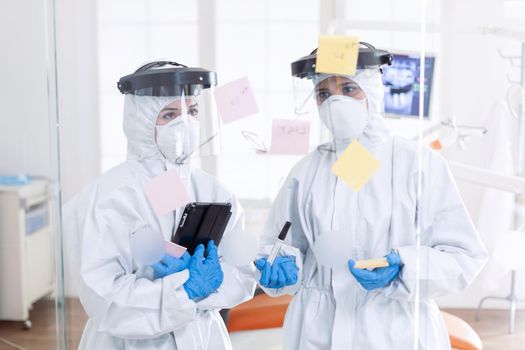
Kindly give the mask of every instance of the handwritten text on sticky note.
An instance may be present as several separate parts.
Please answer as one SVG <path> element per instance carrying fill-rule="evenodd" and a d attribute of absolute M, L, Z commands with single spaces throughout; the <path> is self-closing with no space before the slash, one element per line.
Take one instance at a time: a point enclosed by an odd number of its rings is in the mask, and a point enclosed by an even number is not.
<path fill-rule="evenodd" d="M 302 121 L 281 119 L 273 119 L 272 134 L 271 153 L 278 154 L 289 154 L 302 155 L 308 153 L 310 127 L 310 123 L 306 121 Z"/>
<path fill-rule="evenodd" d="M 162 216 L 186 204 L 189 200 L 189 199 L 186 189 L 179 176 L 176 169 L 171 169 L 154 178 L 144 186 L 145 193 L 150 203 L 157 214 L 157 215 Z"/>
<path fill-rule="evenodd" d="M 247 77 L 243 77 L 216 88 L 214 93 L 219 115 L 224 123 L 229 123 L 248 116 L 258 113 L 258 109 L 253 92 Z"/>
<path fill-rule="evenodd" d="M 369 180 L 380 167 L 380 162 L 363 146 L 359 142 L 354 140 L 345 150 L 340 157 L 332 167 L 332 172 L 347 184 L 354 192 L 358 192 Z"/>
<path fill-rule="evenodd" d="M 355 36 L 323 35 L 319 39 L 316 62 L 316 73 L 326 73 L 350 75 L 354 76 L 356 72 L 359 49 L 359 38 Z"/>

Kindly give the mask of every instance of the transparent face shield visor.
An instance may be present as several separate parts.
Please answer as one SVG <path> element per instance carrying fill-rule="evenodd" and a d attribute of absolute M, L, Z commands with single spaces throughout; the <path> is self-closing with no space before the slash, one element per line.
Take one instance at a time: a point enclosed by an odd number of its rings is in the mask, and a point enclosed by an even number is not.
<path fill-rule="evenodd" d="M 173 145 L 177 150 L 175 163 L 182 164 L 192 156 L 196 155 L 201 156 L 217 155 L 220 153 L 219 130 L 219 123 L 216 111 L 213 90 L 214 86 L 203 88 L 203 85 L 186 85 L 178 87 L 177 91 L 173 90 L 179 96 L 173 96 L 173 100 L 162 108 L 156 118 L 156 126 L 172 125 L 177 124 L 177 128 L 179 135 L 173 135 L 175 141 Z"/>
<path fill-rule="evenodd" d="M 294 110 L 297 115 L 308 115 L 317 113 L 322 103 L 329 99 L 329 97 L 337 95 L 351 97 L 358 100 L 366 99 L 366 95 L 363 90 L 354 77 L 319 73 L 313 74 L 306 78 L 293 77 L 294 95 L 295 103 Z"/>
<path fill-rule="evenodd" d="M 317 117 L 317 107 L 315 97 L 315 84 L 313 78 L 318 74 L 312 74 L 305 77 L 292 77 L 293 84 L 294 100 L 294 112 L 297 116 L 308 117 L 312 118 Z"/>

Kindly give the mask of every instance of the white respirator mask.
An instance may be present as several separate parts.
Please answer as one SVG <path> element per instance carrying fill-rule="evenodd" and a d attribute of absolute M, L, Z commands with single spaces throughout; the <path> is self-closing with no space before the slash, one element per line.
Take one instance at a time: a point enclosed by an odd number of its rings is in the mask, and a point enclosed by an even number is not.
<path fill-rule="evenodd" d="M 182 164 L 195 151 L 198 146 L 199 136 L 199 123 L 192 116 L 182 115 L 164 125 L 156 125 L 156 142 L 159 149 L 162 154 L 166 159 L 175 164 Z"/>
<path fill-rule="evenodd" d="M 348 96 L 340 95 L 332 95 L 319 106 L 319 114 L 322 122 L 330 131 L 336 140 L 351 140 L 359 138 L 363 133 L 369 121 L 369 116 L 366 99 L 359 100 Z"/>

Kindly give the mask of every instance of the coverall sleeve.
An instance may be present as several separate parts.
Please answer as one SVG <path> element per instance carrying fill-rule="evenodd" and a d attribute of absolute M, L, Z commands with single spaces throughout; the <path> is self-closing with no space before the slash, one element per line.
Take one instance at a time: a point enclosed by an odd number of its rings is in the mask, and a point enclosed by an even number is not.
<path fill-rule="evenodd" d="M 446 162 L 440 155 L 427 150 L 423 163 L 422 186 L 421 200 L 417 206 L 418 217 L 421 223 L 420 278 L 421 297 L 429 298 L 461 291 L 469 285 L 481 270 L 488 258 L 487 252 L 477 232 L 461 198 Z M 412 245 L 397 247 L 403 266 L 399 276 L 389 287 L 385 288 L 384 293 L 394 298 L 408 299 L 413 300 L 416 283 L 417 259 L 417 245 Z M 417 173 L 413 178 L 417 179 Z"/>
<path fill-rule="evenodd" d="M 188 269 L 163 278 L 152 281 L 146 278 L 138 277 L 135 273 L 129 250 L 129 237 L 128 226 L 135 216 L 133 212 L 119 203 L 114 203 L 103 209 L 97 207 L 87 212 L 88 216 L 82 228 L 82 242 L 80 276 L 80 297 L 81 303 L 99 332 L 106 332 L 113 336 L 128 339 L 143 339 L 154 338 L 182 327 L 194 320 L 196 316 L 196 305 L 188 297 L 182 286 L 188 277 Z"/>
<path fill-rule="evenodd" d="M 211 294 L 207 297 L 197 302 L 197 309 L 214 309 L 231 308 L 252 298 L 254 293 L 255 286 L 255 282 L 253 278 L 255 268 L 252 262 L 245 266 L 237 267 L 225 261 L 221 261 L 221 266 L 224 276 L 223 282 L 217 291 Z M 232 203 L 232 216 L 225 231 L 225 235 L 235 231 L 242 231 L 244 228 L 244 212 L 237 199 L 233 196 L 227 201 Z"/>
<path fill-rule="evenodd" d="M 268 288 L 260 286 L 269 296 L 276 297 L 287 294 L 292 295 L 296 294 L 302 285 L 303 267 L 304 260 L 308 247 L 308 243 L 303 228 L 307 225 L 305 217 L 300 213 L 298 193 L 299 182 L 294 177 L 294 171 L 292 171 L 277 196 L 272 206 L 263 232 L 260 239 L 259 258 L 267 257 L 270 253 L 286 221 L 291 221 L 291 226 L 285 240 L 286 245 L 281 246 L 280 255 L 285 256 L 295 256 L 295 261 L 298 268 L 298 278 L 296 284 L 279 288 Z M 260 270 L 256 270 L 256 277 L 257 283 L 260 279 L 261 275 Z"/>

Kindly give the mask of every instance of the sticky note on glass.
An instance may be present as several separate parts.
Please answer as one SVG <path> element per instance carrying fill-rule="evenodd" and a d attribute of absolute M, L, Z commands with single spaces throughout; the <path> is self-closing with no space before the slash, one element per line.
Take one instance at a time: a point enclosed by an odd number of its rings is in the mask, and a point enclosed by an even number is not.
<path fill-rule="evenodd" d="M 354 192 L 358 192 L 369 180 L 372 176 L 380 167 L 380 162 L 364 147 L 358 141 L 354 140 L 345 150 L 337 161 L 332 167 L 332 172 L 347 184 Z"/>
<path fill-rule="evenodd" d="M 187 248 L 169 241 L 165 241 L 165 253 L 169 255 L 176 258 L 179 258 L 186 252 Z"/>
<path fill-rule="evenodd" d="M 218 113 L 224 123 L 229 123 L 248 116 L 258 113 L 258 109 L 252 89 L 246 76 L 216 88 L 214 92 Z"/>
<path fill-rule="evenodd" d="M 319 41 L 316 62 L 316 73 L 326 73 L 350 75 L 354 76 L 356 72 L 359 49 L 359 39 L 355 36 L 345 36 L 321 35 Z"/>
<path fill-rule="evenodd" d="M 277 154 L 285 154 L 302 155 L 308 153 L 310 129 L 310 123 L 306 121 L 301 121 L 281 119 L 274 119 L 272 126 L 272 140 L 270 153 Z"/>
<path fill-rule="evenodd" d="M 429 146 L 431 149 L 438 150 L 436 151 L 442 150 L 443 147 L 439 139 L 437 139 L 435 140 L 429 144 Z"/>
<path fill-rule="evenodd" d="M 377 259 L 359 260 L 355 262 L 354 268 L 363 269 L 371 269 L 383 267 L 387 267 L 390 265 L 389 264 L 386 258 L 379 258 Z"/>
<path fill-rule="evenodd" d="M 185 187 L 176 170 L 177 169 L 172 169 L 154 178 L 144 186 L 145 193 L 150 203 L 157 214 L 157 215 L 162 216 L 184 205 L 190 201 Z"/>

